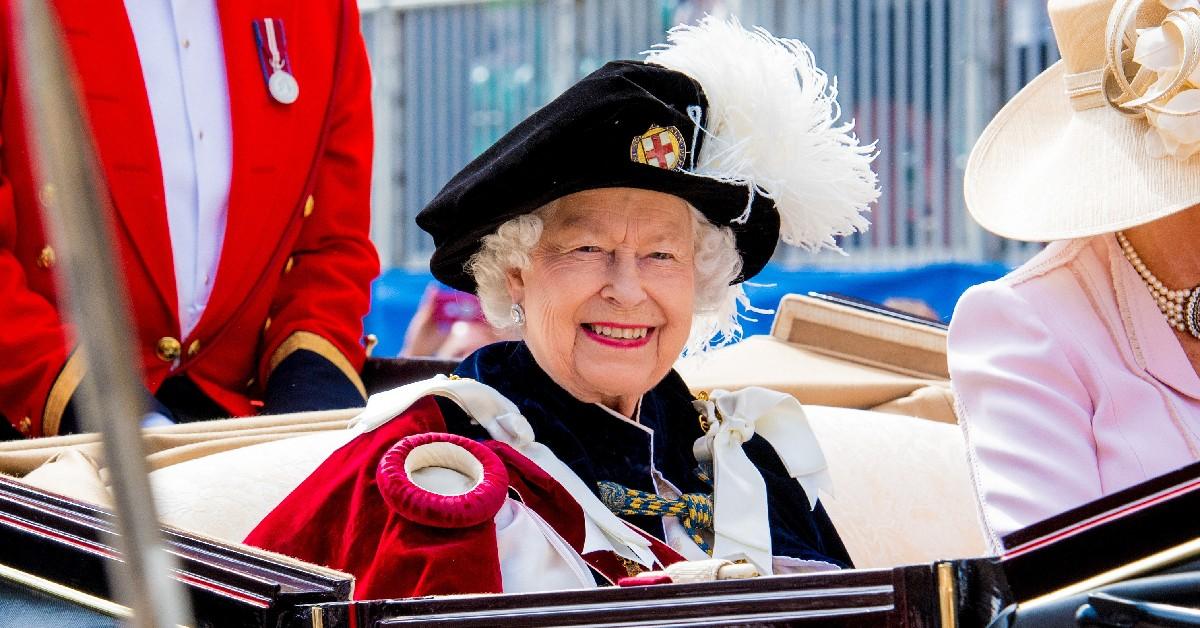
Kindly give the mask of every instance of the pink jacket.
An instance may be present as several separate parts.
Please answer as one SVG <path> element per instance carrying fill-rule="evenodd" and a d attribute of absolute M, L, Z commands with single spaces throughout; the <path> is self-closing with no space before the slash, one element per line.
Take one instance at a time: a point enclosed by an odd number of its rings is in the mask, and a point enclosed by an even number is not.
<path fill-rule="evenodd" d="M 1113 234 L 1051 244 L 1034 258 L 1002 279 L 970 288 L 958 303 L 949 331 L 949 366 L 984 521 L 998 550 L 999 537 L 1070 508 L 1192 462 L 1200 449 L 1200 379 L 1142 280 L 1122 254 Z"/>

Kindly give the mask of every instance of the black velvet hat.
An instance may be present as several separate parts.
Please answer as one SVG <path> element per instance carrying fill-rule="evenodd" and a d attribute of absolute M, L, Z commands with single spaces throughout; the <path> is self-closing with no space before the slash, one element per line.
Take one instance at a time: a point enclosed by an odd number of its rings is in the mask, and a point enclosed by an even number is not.
<path fill-rule="evenodd" d="M 790 160 L 786 132 L 797 120 L 767 120 L 757 139 L 736 131 L 746 116 L 768 115 L 752 104 L 762 93 L 744 86 L 744 75 L 735 64 L 716 92 L 737 94 L 748 106 L 710 102 L 714 91 L 688 74 L 657 63 L 615 60 L 589 75 L 511 130 L 457 174 L 417 216 L 417 224 L 433 236 L 436 249 L 429 264 L 436 279 L 461 290 L 475 292 L 475 282 L 464 266 L 479 248 L 481 239 L 509 220 L 569 194 L 590 189 L 630 187 L 672 194 L 687 201 L 716 225 L 731 227 L 744 264 L 740 282 L 760 272 L 772 255 L 780 237 L 781 219 L 777 201 L 791 199 L 775 192 L 794 183 L 769 174 L 772 167 L 787 179 L 806 168 L 805 158 L 821 157 L 808 146 Z M 858 215 L 877 194 L 869 164 L 871 155 L 854 141 L 852 146 L 861 164 L 855 174 L 869 185 L 870 198 L 841 211 L 835 226 L 802 224 L 800 231 L 818 231 L 818 235 L 785 233 L 785 240 L 815 248 L 834 245 L 831 236 L 863 229 L 867 223 Z M 708 18 L 700 27 L 676 27 L 671 41 L 715 28 L 739 46 L 780 51 L 779 40 L 746 31 L 736 24 Z M 796 86 L 801 69 L 818 72 L 808 56 L 808 68 L 796 68 L 794 51 L 784 50 L 786 68 L 779 69 L 785 87 Z M 782 117 L 788 118 L 808 104 L 789 92 L 781 99 Z M 798 121 L 806 140 L 819 137 L 809 132 L 811 112 L 800 112 L 809 117 Z M 710 37 L 700 42 L 683 42 L 696 50 L 716 45 Z M 829 122 L 831 104 L 817 102 L 824 107 L 824 121 Z M 823 96 L 828 92 L 821 86 L 807 85 Z M 668 48 L 654 53 L 685 52 Z M 720 65 L 696 59 L 706 67 Z M 722 119 L 712 120 L 714 107 Z M 769 155 L 764 162 L 755 154 Z M 743 58 L 734 64 L 755 61 Z M 815 187 L 804 181 L 800 187 Z"/>

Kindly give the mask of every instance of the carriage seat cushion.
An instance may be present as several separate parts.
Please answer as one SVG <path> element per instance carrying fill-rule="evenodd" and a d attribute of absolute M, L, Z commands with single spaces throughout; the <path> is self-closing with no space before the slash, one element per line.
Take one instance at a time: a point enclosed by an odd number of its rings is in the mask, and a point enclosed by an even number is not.
<path fill-rule="evenodd" d="M 187 529 L 228 542 L 241 542 L 258 523 L 336 450 L 357 434 L 351 429 L 341 429 L 268 442 L 230 450 L 168 466 L 149 473 L 158 513 L 163 523 Z"/>
<path fill-rule="evenodd" d="M 914 375 L 851 361 L 843 357 L 821 353 L 771 336 L 752 336 L 732 345 L 704 354 L 683 358 L 676 363 L 675 368 L 694 392 L 718 389 L 737 390 L 750 386 L 761 386 L 790 394 L 803 403 L 849 408 L 872 409 L 950 423 L 956 423 L 948 380 L 939 377 Z"/>
<path fill-rule="evenodd" d="M 112 495 L 105 478 L 106 474 L 99 463 L 90 455 L 79 449 L 64 449 L 51 457 L 47 462 L 20 478 L 22 482 L 50 492 L 107 508 L 113 508 Z"/>
<path fill-rule="evenodd" d="M 820 406 L 804 407 L 828 461 L 835 494 L 820 496 L 857 568 L 887 567 L 946 559 L 984 556 L 989 554 L 969 471 L 964 439 L 957 425 L 886 413 Z"/>

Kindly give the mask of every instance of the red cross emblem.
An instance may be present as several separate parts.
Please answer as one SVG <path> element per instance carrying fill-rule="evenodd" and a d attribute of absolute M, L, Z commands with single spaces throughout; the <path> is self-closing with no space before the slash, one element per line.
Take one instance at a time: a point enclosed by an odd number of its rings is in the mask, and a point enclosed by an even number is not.
<path fill-rule="evenodd" d="M 646 132 L 634 138 L 631 145 L 630 156 L 632 161 L 668 170 L 675 170 L 683 167 L 686 147 L 682 134 L 675 126 L 667 127 L 653 127 Z"/>

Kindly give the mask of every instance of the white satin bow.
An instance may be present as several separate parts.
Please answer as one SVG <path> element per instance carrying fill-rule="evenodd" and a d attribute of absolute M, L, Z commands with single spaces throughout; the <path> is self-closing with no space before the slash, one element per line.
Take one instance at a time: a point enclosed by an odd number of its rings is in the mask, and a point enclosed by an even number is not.
<path fill-rule="evenodd" d="M 532 428 L 517 406 L 494 389 L 475 380 L 438 375 L 432 378 L 373 395 L 368 399 L 366 409 L 351 421 L 351 428 L 364 433 L 375 429 L 404 412 L 419 399 L 432 394 L 446 397 L 455 402 L 496 440 L 508 444 L 535 464 L 566 489 L 579 504 L 584 513 L 586 530 L 584 553 L 596 550 L 608 550 L 648 568 L 654 567 L 655 559 L 648 541 L 629 527 L 603 504 L 578 476 L 547 447 L 537 442 Z"/>
<path fill-rule="evenodd" d="M 766 487 L 762 476 L 743 450 L 742 445 L 757 433 L 769 443 L 779 456 L 790 476 L 799 482 L 808 498 L 810 508 L 815 507 L 819 490 L 832 495 L 832 483 L 825 458 L 799 402 L 790 395 L 759 387 L 750 387 L 734 392 L 716 390 L 695 405 L 708 420 L 708 432 L 695 446 L 697 458 L 710 457 L 713 464 L 714 496 L 714 534 L 713 557 L 729 559 L 746 558 L 765 574 L 772 573 L 772 553 Z"/>

